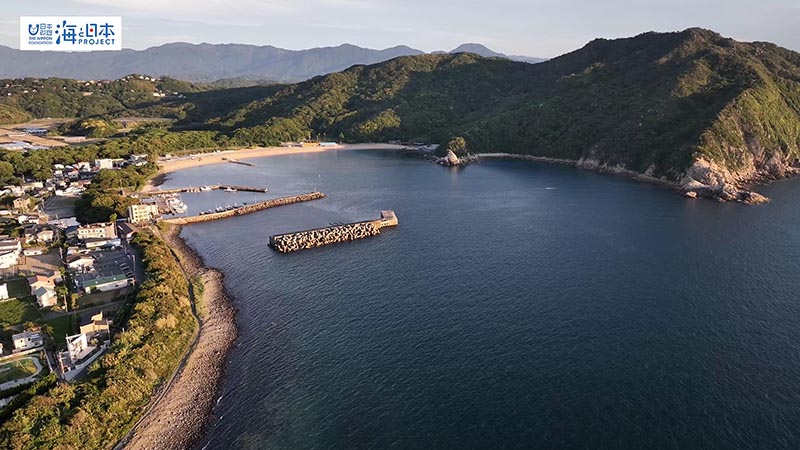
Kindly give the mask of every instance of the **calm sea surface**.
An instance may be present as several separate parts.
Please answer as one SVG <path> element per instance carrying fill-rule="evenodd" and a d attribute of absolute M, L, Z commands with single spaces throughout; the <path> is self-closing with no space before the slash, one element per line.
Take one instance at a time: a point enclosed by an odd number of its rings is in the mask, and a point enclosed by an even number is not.
<path fill-rule="evenodd" d="M 492 161 L 454 171 L 387 151 L 343 152 L 258 158 L 256 167 L 228 164 L 189 169 L 171 175 L 164 187 L 226 183 L 268 186 L 269 194 L 215 193 L 184 195 L 192 211 L 315 190 L 326 192 L 326 199 L 185 228 L 183 235 L 211 266 L 222 269 L 236 304 L 241 335 L 234 351 L 211 431 L 201 446 L 214 449 L 798 449 L 800 441 L 800 180 L 788 180 L 759 190 L 773 199 L 769 205 L 747 206 L 686 199 L 658 187 L 564 167 L 522 162 Z M 267 248 L 268 235 L 378 216 L 380 209 L 395 209 L 401 225 L 374 238 L 285 255 Z"/>

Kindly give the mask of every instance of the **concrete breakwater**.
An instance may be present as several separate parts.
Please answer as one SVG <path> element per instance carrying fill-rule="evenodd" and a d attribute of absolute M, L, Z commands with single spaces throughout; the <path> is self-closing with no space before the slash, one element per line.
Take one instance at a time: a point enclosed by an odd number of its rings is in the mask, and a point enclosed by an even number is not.
<path fill-rule="evenodd" d="M 325 198 L 325 194 L 318 192 L 312 192 L 310 193 L 273 199 L 252 204 L 226 211 L 208 214 L 164 219 L 163 222 L 180 225 L 212 221 L 232 217 L 248 214 L 258 211 L 274 207 Z"/>
<path fill-rule="evenodd" d="M 188 187 L 172 189 L 158 190 L 153 190 L 146 192 L 141 192 L 137 194 L 142 197 L 148 197 L 166 194 L 203 192 L 201 191 L 206 190 L 240 191 L 247 192 L 257 192 L 261 193 L 268 192 L 268 188 L 262 187 L 243 186 L 235 185 L 225 185 L 216 184 L 200 187 Z"/>
<path fill-rule="evenodd" d="M 382 227 L 394 226 L 398 224 L 397 217 L 392 210 L 381 211 L 381 218 L 379 219 L 333 226 L 297 232 L 270 236 L 269 246 L 281 253 L 287 253 L 342 242 L 350 241 L 378 235 Z"/>

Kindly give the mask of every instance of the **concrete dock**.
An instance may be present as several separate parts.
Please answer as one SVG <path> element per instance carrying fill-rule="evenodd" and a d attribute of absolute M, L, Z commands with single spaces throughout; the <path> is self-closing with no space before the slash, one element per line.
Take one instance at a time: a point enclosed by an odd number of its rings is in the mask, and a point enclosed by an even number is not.
<path fill-rule="evenodd" d="M 270 208 L 280 206 L 296 203 L 320 199 L 324 198 L 325 194 L 318 192 L 312 192 L 310 193 L 287 197 L 278 198 L 260 202 L 221 212 L 201 215 L 163 219 L 163 222 L 174 224 L 182 225 L 205 222 L 243 215 Z"/>
<path fill-rule="evenodd" d="M 269 246 L 281 253 L 287 253 L 307 249 L 379 235 L 381 228 L 397 226 L 398 222 L 396 214 L 391 210 L 383 210 L 379 219 L 364 221 L 283 234 L 274 235 L 270 237 Z"/>
<path fill-rule="evenodd" d="M 165 194 L 182 193 L 188 193 L 203 192 L 203 188 L 208 188 L 211 190 L 236 191 L 249 192 L 256 192 L 263 193 L 268 192 L 268 188 L 264 187 L 243 186 L 237 185 L 215 184 L 201 187 L 189 187 L 160 190 L 154 190 L 137 193 L 141 197 L 151 197 Z"/>

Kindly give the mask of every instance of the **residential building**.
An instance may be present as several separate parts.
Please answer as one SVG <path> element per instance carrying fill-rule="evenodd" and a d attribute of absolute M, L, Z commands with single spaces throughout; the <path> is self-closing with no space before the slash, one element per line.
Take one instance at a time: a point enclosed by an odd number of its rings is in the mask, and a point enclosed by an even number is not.
<path fill-rule="evenodd" d="M 18 239 L 6 238 L 4 239 L 0 239 L 0 269 L 6 269 L 17 265 L 20 256 L 22 252 L 22 247 Z"/>
<path fill-rule="evenodd" d="M 44 247 L 28 247 L 30 248 L 25 248 L 23 251 L 23 255 L 28 256 L 34 256 L 43 255 L 48 250 Z"/>
<path fill-rule="evenodd" d="M 155 204 L 139 204 L 135 205 L 128 206 L 128 218 L 131 223 L 138 224 L 150 222 L 160 216 L 158 206 Z"/>
<path fill-rule="evenodd" d="M 135 234 L 139 231 L 137 228 L 131 224 L 127 222 L 118 222 L 118 231 L 121 238 L 125 238 L 127 242 L 130 242 Z"/>
<path fill-rule="evenodd" d="M 47 286 L 40 286 L 35 290 L 34 294 L 40 307 L 44 308 L 49 307 L 56 306 L 58 302 L 57 294 L 54 288 Z"/>
<path fill-rule="evenodd" d="M 113 160 L 111 159 L 96 159 L 95 162 L 95 166 L 98 170 L 105 169 L 113 169 L 114 165 L 113 164 Z"/>
<path fill-rule="evenodd" d="M 51 243 L 55 238 L 55 232 L 48 226 L 36 224 L 35 225 L 26 227 L 23 232 L 26 243 L 38 242 L 45 243 Z"/>
<path fill-rule="evenodd" d="M 110 223 L 95 223 L 78 227 L 77 234 L 78 239 L 83 240 L 91 238 L 113 238 L 117 237 L 114 224 Z"/>
<path fill-rule="evenodd" d="M 24 333 L 14 334 L 12 338 L 14 346 L 16 352 L 27 350 L 43 346 L 43 335 L 39 332 L 22 332 Z"/>
<path fill-rule="evenodd" d="M 94 348 L 94 347 L 89 346 L 87 336 L 82 333 L 80 334 L 66 337 L 67 351 L 72 362 L 74 364 L 89 355 Z"/>
<path fill-rule="evenodd" d="M 73 270 L 90 270 L 94 266 L 95 260 L 94 256 L 87 254 L 74 254 L 67 257 L 66 262 L 66 268 Z"/>
<path fill-rule="evenodd" d="M 54 275 L 49 277 L 41 275 L 29 276 L 27 280 L 30 288 L 31 295 L 36 295 L 36 291 L 41 287 L 46 287 L 54 290 L 57 278 L 61 278 Z"/>
<path fill-rule="evenodd" d="M 93 292 L 105 292 L 123 288 L 131 284 L 131 280 L 123 273 L 121 269 L 117 271 L 111 272 L 107 266 L 102 272 L 94 271 L 74 275 L 77 290 L 87 294 Z"/>
<path fill-rule="evenodd" d="M 70 217 L 68 218 L 63 218 L 50 221 L 48 224 L 55 226 L 61 230 L 65 230 L 71 227 L 75 227 L 76 231 L 80 224 L 75 217 Z"/>
<path fill-rule="evenodd" d="M 108 336 L 110 333 L 110 327 L 113 323 L 112 320 L 104 318 L 103 312 L 99 312 L 91 317 L 89 322 L 80 326 L 80 333 L 86 335 L 89 340 L 99 335 Z"/>
<path fill-rule="evenodd" d="M 13 209 L 18 212 L 27 212 L 30 207 L 30 196 L 25 194 L 19 197 L 18 197 L 13 200 L 12 205 Z"/>
<path fill-rule="evenodd" d="M 81 227 L 78 225 L 71 225 L 65 228 L 65 236 L 67 240 L 77 239 L 78 237 L 78 229 Z"/>
<path fill-rule="evenodd" d="M 121 246 L 121 240 L 118 238 L 88 238 L 83 240 L 86 249 L 96 249 L 106 247 L 117 247 Z"/>

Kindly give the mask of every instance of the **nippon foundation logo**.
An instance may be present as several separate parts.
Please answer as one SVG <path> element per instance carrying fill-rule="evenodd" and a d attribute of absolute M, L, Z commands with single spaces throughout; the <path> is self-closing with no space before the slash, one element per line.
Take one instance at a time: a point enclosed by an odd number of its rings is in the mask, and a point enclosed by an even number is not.
<path fill-rule="evenodd" d="M 122 50 L 122 35 L 121 16 L 22 16 L 20 20 L 20 50 L 56 51 L 85 51 Z"/>

